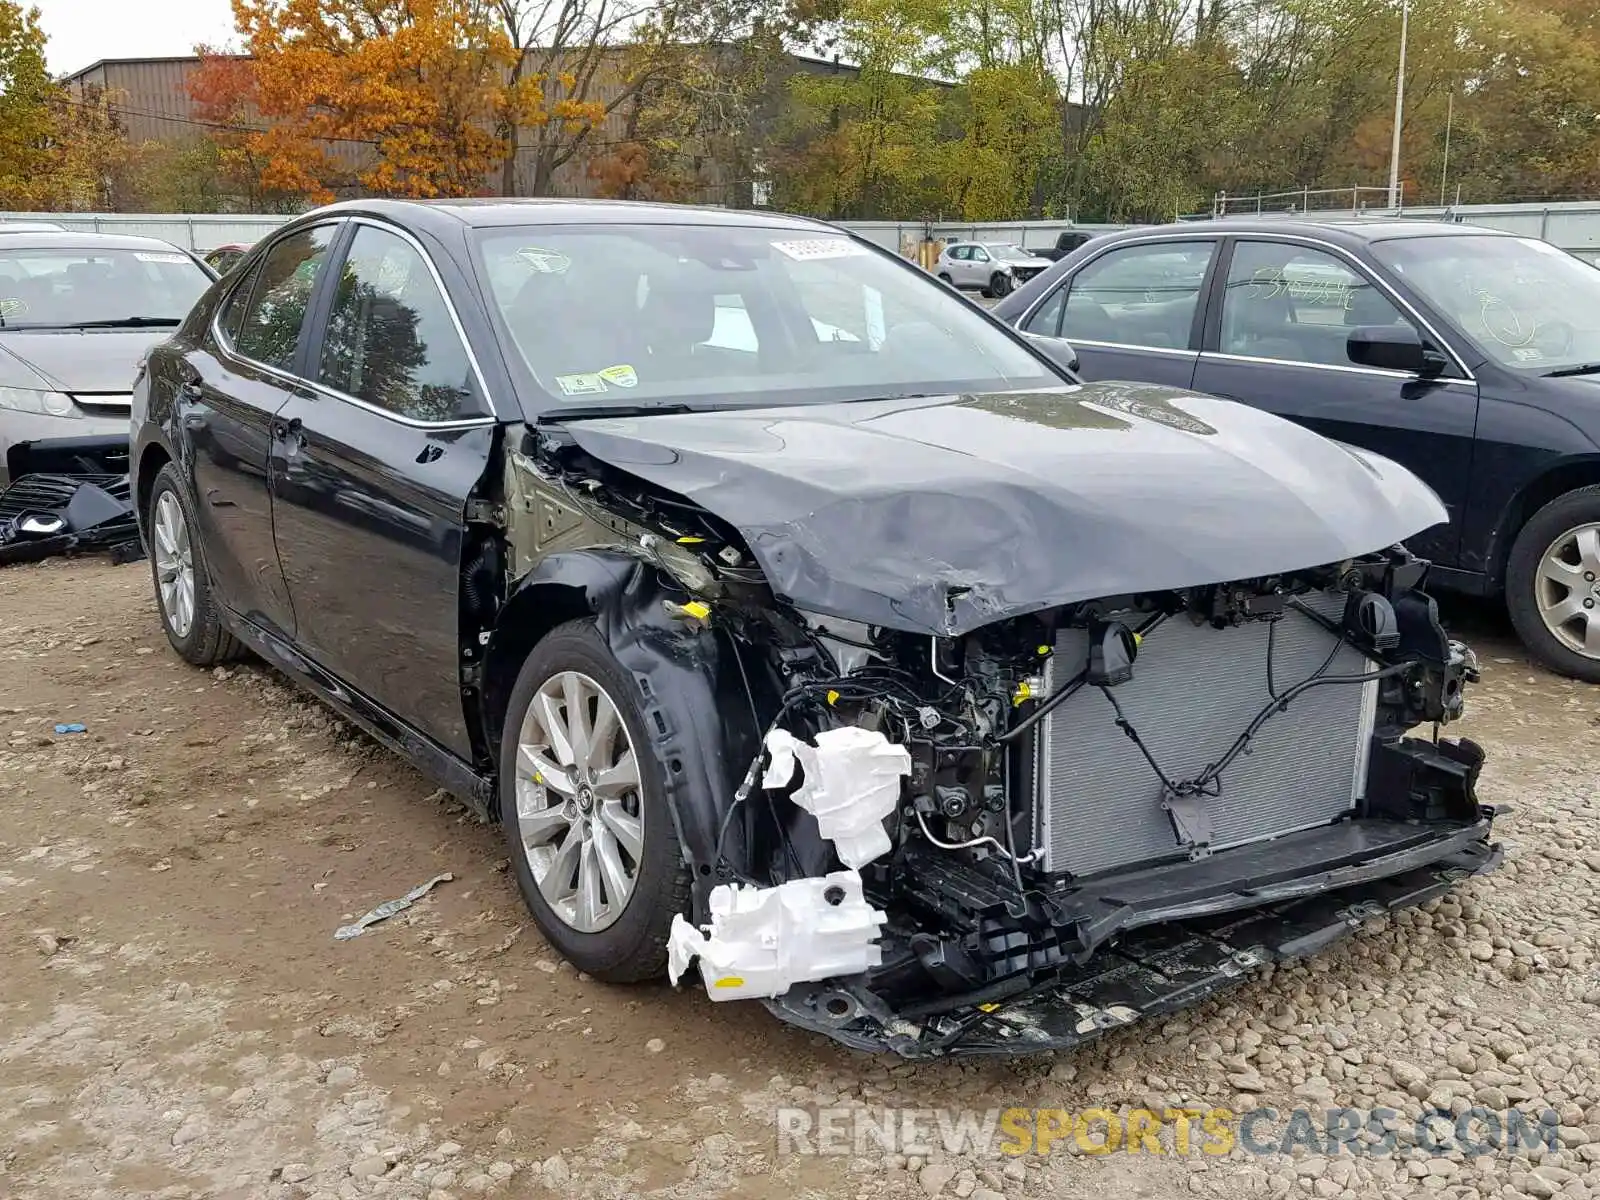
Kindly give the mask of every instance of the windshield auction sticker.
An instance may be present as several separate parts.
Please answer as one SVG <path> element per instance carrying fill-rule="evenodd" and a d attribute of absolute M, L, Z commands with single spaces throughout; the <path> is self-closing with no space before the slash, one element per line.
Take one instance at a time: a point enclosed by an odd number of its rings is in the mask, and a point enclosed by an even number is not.
<path fill-rule="evenodd" d="M 555 377 L 555 381 L 566 396 L 599 394 L 607 392 L 607 383 L 600 373 L 579 373 Z"/>
<path fill-rule="evenodd" d="M 516 253 L 519 258 L 537 272 L 551 274 L 563 274 L 571 267 L 571 258 L 555 250 L 543 247 L 531 246 L 519 248 Z"/>
<path fill-rule="evenodd" d="M 808 261 L 862 256 L 867 253 L 865 248 L 847 238 L 839 237 L 780 241 L 771 243 L 775 250 L 796 261 Z"/>

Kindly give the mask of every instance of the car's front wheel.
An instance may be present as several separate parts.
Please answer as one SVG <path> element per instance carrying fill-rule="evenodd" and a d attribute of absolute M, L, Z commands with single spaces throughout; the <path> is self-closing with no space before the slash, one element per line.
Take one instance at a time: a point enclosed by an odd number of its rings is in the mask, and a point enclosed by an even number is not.
<path fill-rule="evenodd" d="M 991 277 L 988 294 L 995 298 L 1002 298 L 1009 294 L 1012 289 L 1012 279 L 1010 275 L 1004 272 L 995 272 Z"/>
<path fill-rule="evenodd" d="M 1507 606 L 1518 633 L 1535 656 L 1557 672 L 1590 682 L 1600 683 L 1600 486 L 1575 489 L 1544 506 L 1523 527 L 1512 547 L 1507 568 Z"/>
<path fill-rule="evenodd" d="M 500 754 L 500 812 L 515 874 L 525 901 L 546 939 L 576 967 L 608 982 L 630 982 L 657 976 L 665 971 L 667 937 L 673 916 L 687 908 L 689 879 L 666 798 L 663 769 L 652 748 L 634 684 L 588 619 L 559 626 L 536 646 L 522 668 L 508 706 Z"/>
<path fill-rule="evenodd" d="M 192 506 L 175 463 L 166 463 L 156 476 L 146 514 L 147 541 L 158 611 L 164 631 L 171 645 L 186 661 L 198 666 L 210 666 L 239 657 L 244 649 L 223 625 L 220 609 L 211 593 Z"/>

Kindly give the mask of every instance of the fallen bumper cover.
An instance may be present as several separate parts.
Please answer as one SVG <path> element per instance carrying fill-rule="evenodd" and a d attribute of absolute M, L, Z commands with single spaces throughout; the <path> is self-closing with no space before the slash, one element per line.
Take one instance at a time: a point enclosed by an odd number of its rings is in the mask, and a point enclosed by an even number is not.
<path fill-rule="evenodd" d="M 865 989 L 804 984 L 765 1004 L 783 1020 L 826 1035 L 853 1048 L 875 1052 L 892 1051 L 908 1058 L 1025 1054 L 1072 1048 L 1115 1028 L 1191 1005 L 1246 979 L 1252 968 L 1311 955 L 1357 930 L 1366 920 L 1433 900 L 1467 877 L 1495 870 L 1504 858 L 1500 845 L 1484 838 L 1386 876 L 1261 906 L 1145 925 L 1044 985 L 1006 1001 L 960 1010 L 923 1023 L 902 1018 Z"/>

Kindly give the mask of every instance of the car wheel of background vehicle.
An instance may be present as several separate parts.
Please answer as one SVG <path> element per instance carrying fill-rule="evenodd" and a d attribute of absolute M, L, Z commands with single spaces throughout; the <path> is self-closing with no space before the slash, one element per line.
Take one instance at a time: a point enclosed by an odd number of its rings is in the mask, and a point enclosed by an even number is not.
<path fill-rule="evenodd" d="M 1003 272 L 996 272 L 991 277 L 988 294 L 996 298 L 1003 298 L 1011 292 L 1012 282 L 1011 277 Z"/>
<path fill-rule="evenodd" d="M 517 881 L 526 903 L 547 940 L 579 969 L 608 982 L 633 982 L 665 972 L 667 937 L 674 914 L 686 911 L 690 881 L 665 795 L 663 768 L 653 751 L 633 683 L 588 619 L 562 625 L 538 643 L 521 670 L 508 706 L 500 755 L 500 812 Z"/>
<path fill-rule="evenodd" d="M 948 273 L 942 272 L 938 275 L 939 280 L 949 286 L 954 286 L 952 277 Z"/>
<path fill-rule="evenodd" d="M 1565 494 L 1541 508 L 1521 530 L 1511 550 L 1506 577 L 1507 605 L 1518 634 L 1536 657 L 1559 673 L 1600 684 L 1600 487 L 1587 487 Z"/>
<path fill-rule="evenodd" d="M 219 609 L 210 593 L 202 546 L 195 536 L 196 521 L 176 466 L 169 462 L 159 471 L 151 494 L 146 520 L 153 581 L 161 623 L 171 645 L 186 661 L 197 666 L 211 666 L 240 657 L 245 649 L 223 625 Z"/>

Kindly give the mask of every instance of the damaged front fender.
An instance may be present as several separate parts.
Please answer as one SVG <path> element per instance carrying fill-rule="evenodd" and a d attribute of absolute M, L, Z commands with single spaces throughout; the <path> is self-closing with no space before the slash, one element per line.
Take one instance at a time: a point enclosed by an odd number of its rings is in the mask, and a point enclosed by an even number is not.
<path fill-rule="evenodd" d="M 657 566 L 619 548 L 570 551 L 544 557 L 516 583 L 490 644 L 489 659 L 512 656 L 506 645 L 525 642 L 516 629 L 518 619 L 592 617 L 597 631 L 635 683 L 635 695 L 648 735 L 648 751 L 656 763 L 684 857 L 693 875 L 695 915 L 707 915 L 710 889 L 722 880 L 714 876 L 720 824 L 732 804 L 741 770 L 729 764 L 748 763 L 760 748 L 760 735 L 737 661 L 738 649 L 727 630 L 683 616 L 683 606 L 693 599 Z"/>

